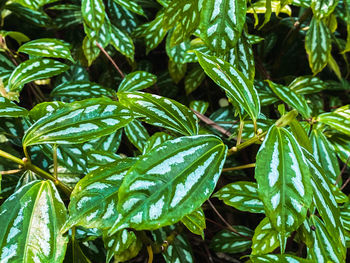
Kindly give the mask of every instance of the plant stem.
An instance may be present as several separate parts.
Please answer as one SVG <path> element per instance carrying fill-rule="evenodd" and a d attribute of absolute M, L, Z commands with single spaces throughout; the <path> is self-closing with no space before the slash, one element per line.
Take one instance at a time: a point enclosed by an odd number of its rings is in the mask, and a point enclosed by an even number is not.
<path fill-rule="evenodd" d="M 251 168 L 255 167 L 255 163 L 250 163 L 252 164 L 248 164 L 234 167 L 228 168 L 224 168 L 223 167 L 222 172 L 232 171 L 245 169 L 250 168 Z"/>
<path fill-rule="evenodd" d="M 27 161 L 24 161 L 8 153 L 1 150 L 0 151 L 0 157 L 3 157 L 17 163 L 25 168 L 25 169 L 30 170 L 45 179 L 53 181 L 65 194 L 69 197 L 72 191 L 72 189 L 58 180 L 50 174 L 47 172 Z"/>
<path fill-rule="evenodd" d="M 96 40 L 95 44 L 96 42 L 96 45 L 108 59 L 113 65 L 119 73 L 123 79 L 125 76 L 118 66 L 106 51 Z"/>
<path fill-rule="evenodd" d="M 251 145 L 252 144 L 256 143 L 262 140 L 260 139 L 263 138 L 267 133 L 268 132 L 264 132 L 259 135 L 257 135 L 250 139 L 238 145 L 233 147 L 228 150 L 227 156 L 229 156 Z"/>
<path fill-rule="evenodd" d="M 152 248 L 149 244 L 149 246 L 147 246 L 147 251 L 149 256 L 148 261 L 148 263 L 152 263 L 153 261 L 153 253 Z"/>
<path fill-rule="evenodd" d="M 57 181 L 58 175 L 57 177 L 58 171 L 57 173 L 58 168 L 57 157 L 57 144 L 54 144 L 53 149 L 53 158 L 54 172 L 54 176 L 56 179 Z"/>
<path fill-rule="evenodd" d="M 240 121 L 239 130 L 237 138 L 236 147 L 241 143 L 241 141 L 244 125 L 244 120 L 241 119 Z"/>

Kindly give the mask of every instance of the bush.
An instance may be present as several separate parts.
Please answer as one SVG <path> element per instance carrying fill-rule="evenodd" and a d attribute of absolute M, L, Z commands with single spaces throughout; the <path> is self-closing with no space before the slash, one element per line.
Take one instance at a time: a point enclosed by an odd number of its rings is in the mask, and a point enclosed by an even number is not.
<path fill-rule="evenodd" d="M 35 0 L 1 1 L 2 21 L 0 63 L 0 178 L 1 182 L 0 233 L 0 262 L 83 262 L 183 262 L 345 262 L 350 238 L 350 203 L 348 197 L 350 143 L 349 72 L 348 52 L 350 48 L 350 7 L 348 1 L 316 0 L 245 1 L 241 0 L 128 0 Z"/>

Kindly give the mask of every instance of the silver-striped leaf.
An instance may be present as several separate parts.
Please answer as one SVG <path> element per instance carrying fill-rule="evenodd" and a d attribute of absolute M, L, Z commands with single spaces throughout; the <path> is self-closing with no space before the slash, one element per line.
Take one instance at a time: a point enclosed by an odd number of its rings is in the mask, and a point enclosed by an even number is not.
<path fill-rule="evenodd" d="M 51 181 L 32 181 L 19 189 L 7 199 L 0 207 L 0 218 L 1 222 L 0 233 L 0 262 L 62 262 L 64 258 L 68 241 L 68 237 L 63 235 L 60 231 L 60 229 L 66 220 L 67 212 L 64 204 L 59 195 L 58 191 L 55 186 Z"/>
<path fill-rule="evenodd" d="M 186 64 L 177 63 L 171 59 L 169 59 L 168 64 L 168 70 L 171 77 L 176 84 L 178 84 L 183 77 L 185 76 L 187 69 L 187 64 L 185 63 Z"/>
<path fill-rule="evenodd" d="M 326 83 L 318 78 L 319 77 L 307 76 L 300 76 L 295 79 L 289 84 L 288 88 L 294 91 L 299 94 L 308 94 L 317 93 L 325 89 L 326 87 Z"/>
<path fill-rule="evenodd" d="M 11 3 L 6 5 L 6 9 L 12 11 L 12 13 L 24 20 L 25 20 L 34 25 L 40 27 L 46 27 L 51 24 L 51 18 L 43 11 L 39 11 L 28 8 L 20 4 L 11 2 L 13 3 Z"/>
<path fill-rule="evenodd" d="M 317 121 L 321 122 L 328 125 L 334 129 L 338 130 L 338 131 L 347 135 L 350 136 L 350 104 L 338 108 L 332 112 L 323 113 L 321 114 L 317 117 Z"/>
<path fill-rule="evenodd" d="M 69 66 L 61 62 L 45 58 L 36 58 L 30 59 L 25 61 L 18 65 L 12 73 L 9 79 L 8 84 L 8 89 L 11 91 L 20 91 L 24 84 L 28 83 L 35 80 L 46 79 L 60 74 L 67 70 Z"/>
<path fill-rule="evenodd" d="M 311 21 L 310 26 L 307 32 L 305 39 L 305 48 L 308 55 L 309 63 L 311 69 L 314 74 L 315 75 L 321 71 L 326 66 L 330 56 L 331 52 L 331 33 L 324 21 L 313 17 Z"/>
<path fill-rule="evenodd" d="M 252 239 L 252 247 L 251 245 L 252 251 L 251 255 L 261 255 L 269 253 L 273 251 L 277 248 L 279 247 L 278 231 L 275 230 L 272 226 L 268 217 L 265 217 L 259 224 L 256 228 L 254 232 L 254 235 Z"/>
<path fill-rule="evenodd" d="M 142 156 L 138 162 L 127 173 L 119 190 L 118 197 L 119 197 L 118 208 L 120 215 L 112 228 L 110 229 L 109 234 L 113 234 L 117 231 L 127 227 L 131 227 L 137 230 L 146 229 L 150 230 L 173 224 L 181 220 L 183 216 L 192 212 L 203 204 L 209 197 L 214 189 L 221 172 L 222 167 L 226 157 L 227 148 L 218 137 L 211 135 L 200 135 L 196 136 L 187 136 L 168 141 L 154 148 L 149 152 Z"/>
<path fill-rule="evenodd" d="M 313 16 L 317 18 L 318 19 L 322 19 L 328 17 L 334 10 L 338 3 L 338 0 L 312 0 L 311 3 L 311 7 L 313 12 Z"/>
<path fill-rule="evenodd" d="M 97 99 L 94 98 L 66 104 L 61 108 L 51 114 L 39 119 L 27 130 L 23 138 L 22 142 L 24 146 L 46 143 L 71 144 L 81 143 L 107 135 L 126 125 L 133 120 L 133 115 L 128 109 L 118 103 L 107 99 L 101 98 Z"/>
<path fill-rule="evenodd" d="M 66 82 L 61 84 L 56 87 L 51 91 L 50 96 L 55 100 L 59 100 L 65 102 L 70 102 L 92 98 L 97 98 L 105 96 L 111 98 L 115 96 L 115 92 L 112 90 L 95 83 L 87 81 L 74 81 L 72 82 Z"/>
<path fill-rule="evenodd" d="M 196 52 L 199 62 L 202 67 L 208 76 L 219 86 L 224 89 L 229 99 L 234 101 L 234 104 L 244 108 L 244 109 L 252 119 L 254 122 L 257 120 L 260 110 L 260 103 L 259 99 L 258 94 L 252 82 L 248 79 L 239 71 L 227 62 L 226 62 L 221 59 L 216 57 L 203 54 L 199 52 Z"/>
<path fill-rule="evenodd" d="M 209 106 L 209 102 L 204 101 L 200 100 L 194 100 L 190 102 L 190 108 L 202 114 L 205 114 Z"/>
<path fill-rule="evenodd" d="M 127 74 L 120 84 L 118 88 L 119 93 L 120 92 L 130 92 L 145 89 L 155 84 L 157 80 L 157 77 L 153 74 L 143 71 L 136 71 L 129 74 Z"/>
<path fill-rule="evenodd" d="M 143 153 L 141 154 L 144 154 L 150 151 L 154 148 L 166 141 L 169 140 L 173 139 L 173 136 L 163 132 L 157 132 L 150 137 L 145 144 L 143 149 Z"/>
<path fill-rule="evenodd" d="M 111 25 L 111 40 L 110 44 L 117 50 L 128 58 L 133 62 L 134 60 L 135 49 L 132 38 L 125 32 L 114 25 Z"/>
<path fill-rule="evenodd" d="M 71 55 L 70 49 L 70 45 L 68 43 L 58 39 L 48 38 L 41 38 L 43 39 L 39 39 L 33 40 L 22 45 L 18 50 L 18 52 L 20 52 L 25 53 L 29 55 L 45 57 L 60 58 L 67 59 L 73 62 L 74 62 L 74 60 Z"/>
<path fill-rule="evenodd" d="M 109 9 L 108 15 L 115 25 L 119 28 L 126 32 L 126 33 L 131 34 L 137 26 L 139 24 L 139 20 L 137 14 L 134 13 L 129 11 L 129 10 L 122 6 L 117 4 L 114 0 L 109 0 L 107 1 L 107 5 L 108 11 Z"/>
<path fill-rule="evenodd" d="M 252 182 L 242 181 L 238 181 L 240 182 L 235 182 L 227 185 L 223 187 L 217 192 L 213 196 L 218 198 L 226 204 L 235 208 L 241 211 L 245 211 L 253 213 L 264 213 L 264 206 L 261 200 L 259 199 L 257 189 L 257 184 Z"/>
<path fill-rule="evenodd" d="M 118 198 L 118 191 L 126 173 L 129 169 L 135 163 L 135 159 L 130 158 L 117 161 L 93 171 L 80 180 L 75 187 L 71 195 L 71 200 L 69 204 L 69 217 L 61 232 L 65 232 L 73 226 L 81 226 L 87 228 L 107 229 L 112 226 L 118 216 L 117 208 Z"/>
<path fill-rule="evenodd" d="M 94 171 L 100 167 L 108 165 L 111 163 L 118 161 L 122 159 L 122 157 L 112 152 L 100 150 L 95 150 L 93 149 L 87 152 L 87 167 L 90 172 Z"/>
<path fill-rule="evenodd" d="M 207 0 L 203 6 L 202 6 L 200 22 L 201 38 L 208 47 L 219 54 L 224 53 L 235 46 L 242 32 L 246 18 L 247 4 L 246 0 Z"/>
<path fill-rule="evenodd" d="M 258 193 L 260 198 L 264 204 L 266 215 L 269 218 L 272 225 L 279 233 L 281 251 L 285 251 L 286 239 L 288 234 L 296 230 L 305 220 L 307 211 L 310 206 L 312 199 L 311 175 L 302 150 L 293 135 L 286 129 L 273 125 L 269 130 L 258 152 L 256 159 L 255 177 L 258 184 Z"/>
<path fill-rule="evenodd" d="M 134 13 L 144 16 L 146 16 L 142 8 L 138 3 L 138 1 L 134 0 L 115 0 L 113 1 L 122 6 L 128 10 Z"/>
<path fill-rule="evenodd" d="M 185 87 L 186 95 L 188 95 L 197 89 L 201 84 L 205 78 L 205 73 L 200 65 L 197 64 L 189 71 L 185 77 L 184 83 L 185 81 Z"/>
<path fill-rule="evenodd" d="M 137 120 L 133 120 L 133 121 L 128 124 L 128 125 L 124 127 L 125 134 L 131 143 L 141 152 L 142 152 L 148 139 L 150 137 L 145 127 Z"/>
<path fill-rule="evenodd" d="M 150 124 L 166 128 L 177 132 L 184 135 L 194 135 L 198 134 L 198 126 L 197 119 L 193 112 L 185 106 L 176 101 L 167 98 L 152 94 L 139 92 L 134 92 L 130 93 L 126 92 L 118 93 L 119 102 L 126 106 L 134 113 L 142 117 L 142 120 Z"/>
<path fill-rule="evenodd" d="M 306 99 L 301 95 L 290 89 L 289 88 L 279 84 L 277 84 L 273 82 L 268 80 L 269 87 L 273 90 L 273 91 L 279 98 L 290 106 L 294 108 L 305 118 L 310 118 L 312 113 L 310 108 L 307 103 Z"/>
<path fill-rule="evenodd" d="M 236 229 L 239 234 L 228 230 L 224 230 L 217 233 L 212 239 L 210 244 L 210 248 L 217 252 L 232 253 L 238 253 L 243 252 L 251 248 L 252 242 L 252 237 L 254 232 L 250 229 L 244 226 L 237 225 L 232 228 Z"/>
<path fill-rule="evenodd" d="M 104 22 L 105 18 L 105 8 L 104 4 L 102 0 L 82 0 L 81 5 L 81 10 L 82 16 L 84 20 L 84 23 L 93 30 L 97 32 L 102 26 Z"/>
<path fill-rule="evenodd" d="M 19 3 L 24 6 L 34 10 L 39 10 L 40 8 L 41 7 L 47 4 L 52 3 L 57 1 L 59 0 L 16 0 L 15 2 Z"/>
<path fill-rule="evenodd" d="M 203 208 L 199 208 L 187 215 L 182 218 L 181 221 L 192 233 L 199 235 L 201 235 L 201 236 L 204 241 L 204 231 L 203 231 L 206 227 L 205 215 L 202 209 Z"/>
<path fill-rule="evenodd" d="M 330 137 L 328 138 L 331 143 L 333 146 L 337 155 L 341 160 L 342 162 L 347 163 L 348 159 L 348 156 L 350 156 L 350 136 L 345 135 L 340 133 L 335 133 Z"/>
<path fill-rule="evenodd" d="M 23 117 L 27 115 L 28 115 L 28 111 L 26 109 L 16 105 L 15 103 L 4 97 L 0 97 L 0 117 Z"/>
<path fill-rule="evenodd" d="M 268 255 L 264 255 L 250 256 L 250 257 L 253 263 L 282 263 L 280 262 L 287 263 L 313 263 L 313 261 L 288 254 L 279 254 L 281 255 L 275 254 L 266 254 Z"/>

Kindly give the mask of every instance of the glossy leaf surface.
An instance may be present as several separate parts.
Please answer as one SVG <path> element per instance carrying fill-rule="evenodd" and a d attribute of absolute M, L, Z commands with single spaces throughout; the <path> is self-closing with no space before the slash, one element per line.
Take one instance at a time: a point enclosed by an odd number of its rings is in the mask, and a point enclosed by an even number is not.
<path fill-rule="evenodd" d="M 135 71 L 125 76 L 125 77 L 118 87 L 118 91 L 121 92 L 130 92 L 145 89 L 155 84 L 157 79 L 156 76 L 150 73 L 143 71 Z"/>
<path fill-rule="evenodd" d="M 27 115 L 28 113 L 28 111 L 26 109 L 16 105 L 15 103 L 11 101 L 4 97 L 0 97 L 0 117 L 22 117 Z"/>
<path fill-rule="evenodd" d="M 92 29 L 98 31 L 102 26 L 104 22 L 105 16 L 105 8 L 104 4 L 102 0 L 82 0 L 81 7 L 82 16 L 84 20 L 84 24 L 85 23 Z"/>
<path fill-rule="evenodd" d="M 317 121 L 319 121 L 325 124 L 326 124 L 342 133 L 346 134 L 346 135 L 350 136 L 350 105 L 346 105 L 344 106 L 339 108 L 332 112 L 324 113 L 320 114 L 317 118 Z"/>
<path fill-rule="evenodd" d="M 183 217 L 181 221 L 192 233 L 199 235 L 201 235 L 204 240 L 204 231 L 203 231 L 206 227 L 205 216 L 203 211 L 202 208 L 200 208 Z"/>
<path fill-rule="evenodd" d="M 273 251 L 278 247 L 279 247 L 279 242 L 278 231 L 275 230 L 272 226 L 268 217 L 265 217 L 259 224 L 256 228 L 254 234 L 252 241 L 252 255 L 261 255 L 269 253 Z"/>

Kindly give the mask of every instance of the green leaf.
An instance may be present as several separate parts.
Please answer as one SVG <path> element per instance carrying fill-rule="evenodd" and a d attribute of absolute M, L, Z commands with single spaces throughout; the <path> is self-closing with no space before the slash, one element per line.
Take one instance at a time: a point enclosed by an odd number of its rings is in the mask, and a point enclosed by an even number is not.
<path fill-rule="evenodd" d="M 278 247 L 279 247 L 278 232 L 272 226 L 270 222 L 268 217 L 265 217 L 259 224 L 256 228 L 254 234 L 252 241 L 252 255 L 260 255 L 269 253 L 273 251 Z"/>
<path fill-rule="evenodd" d="M 321 71 L 327 64 L 331 51 L 331 33 L 323 20 L 319 20 L 316 18 L 312 18 L 309 29 L 307 32 L 305 39 L 305 48 L 308 55 L 310 68 L 315 75 Z"/>
<path fill-rule="evenodd" d="M 339 243 L 334 241 L 332 237 L 332 233 L 329 232 L 323 222 L 315 215 L 311 215 L 309 222 L 310 229 L 313 225 L 313 231 L 311 231 L 314 242 L 313 246 L 309 248 L 308 252 L 314 262 L 331 262 L 338 263 L 345 262 L 345 254 L 343 254 L 340 248 Z"/>
<path fill-rule="evenodd" d="M 52 90 L 50 94 L 51 97 L 56 100 L 60 100 L 64 102 L 70 102 L 92 98 L 97 98 L 105 96 L 111 98 L 115 96 L 115 92 L 113 90 L 105 88 L 98 84 L 92 82 L 86 81 L 74 81 L 72 82 L 66 82 L 59 85 Z"/>
<path fill-rule="evenodd" d="M 241 211 L 245 211 L 253 213 L 264 213 L 264 206 L 261 200 L 259 199 L 257 191 L 257 187 L 256 183 L 244 181 L 236 182 L 227 185 L 223 187 L 217 192 L 213 196 L 218 198 L 228 205 L 236 208 Z"/>
<path fill-rule="evenodd" d="M 94 40 L 90 40 L 88 36 L 86 36 L 83 41 L 82 47 L 83 49 L 84 54 L 88 62 L 88 66 L 92 66 L 91 65 L 94 60 L 96 60 L 100 53 L 100 50 L 95 43 Z"/>
<path fill-rule="evenodd" d="M 238 253 L 243 252 L 247 250 L 251 247 L 252 243 L 251 239 L 253 235 L 253 231 L 245 226 L 233 226 L 233 228 L 237 230 L 239 234 L 226 230 L 221 231 L 214 236 L 210 244 L 210 248 L 217 252 L 232 253 Z"/>
<path fill-rule="evenodd" d="M 300 76 L 295 79 L 289 84 L 288 88 L 299 94 L 308 94 L 317 93 L 325 89 L 326 87 L 326 83 L 321 80 L 317 77 L 309 76 Z"/>
<path fill-rule="evenodd" d="M 39 39 L 28 42 L 21 46 L 18 50 L 18 52 L 20 52 L 25 53 L 29 55 L 47 57 L 58 58 L 62 58 L 67 59 L 73 62 L 74 62 L 74 60 L 71 55 L 70 50 L 70 45 L 62 40 L 49 38 L 41 38 L 43 39 Z"/>
<path fill-rule="evenodd" d="M 201 207 L 200 209 L 197 209 L 191 213 L 185 216 L 181 219 L 181 222 L 193 233 L 198 235 L 202 235 L 201 236 L 204 241 L 204 231 L 202 231 L 206 228 L 205 215 Z"/>
<path fill-rule="evenodd" d="M 298 94 L 289 88 L 279 84 L 273 83 L 272 81 L 268 80 L 267 81 L 270 87 L 273 91 L 281 100 L 285 102 L 289 105 L 294 108 L 305 118 L 310 118 L 312 113 L 311 110 L 308 105 L 306 100 L 303 96 Z"/>
<path fill-rule="evenodd" d="M 196 52 L 200 64 L 208 76 L 213 79 L 215 83 L 225 90 L 226 94 L 230 100 L 234 101 L 234 105 L 240 105 L 247 112 L 254 122 L 256 121 L 260 111 L 260 103 L 257 91 L 255 89 L 252 82 L 249 80 L 240 72 L 228 63 L 219 58 L 211 56 L 206 55 L 199 52 Z"/>
<path fill-rule="evenodd" d="M 141 152 L 142 152 L 148 139 L 150 137 L 147 131 L 144 127 L 139 121 L 135 120 L 134 120 L 128 124 L 124 129 L 126 135 L 131 143 Z"/>
<path fill-rule="evenodd" d="M 118 205 L 118 210 L 120 214 L 116 222 L 109 232 L 110 234 L 127 227 L 131 227 L 137 230 L 146 229 L 152 230 L 164 226 L 173 224 L 182 219 L 184 215 L 189 214 L 202 205 L 205 200 L 207 200 L 214 189 L 220 174 L 226 156 L 227 148 L 218 137 L 210 135 L 199 135 L 183 137 L 168 141 L 154 148 L 149 152 L 142 156 L 140 160 L 131 168 L 125 177 L 118 193 L 119 200 Z"/>
<path fill-rule="evenodd" d="M 89 27 L 94 30 L 97 31 L 101 28 L 104 22 L 105 18 L 105 8 L 104 4 L 102 0 L 82 0 L 81 5 L 81 10 L 84 21 L 88 26 Z"/>
<path fill-rule="evenodd" d="M 17 91 L 21 90 L 22 86 L 25 84 L 35 80 L 45 79 L 59 74 L 67 70 L 69 66 L 60 62 L 54 60 L 43 58 L 33 58 L 35 59 L 30 59 L 18 65 L 12 73 L 10 77 L 8 82 L 8 86 L 9 90 L 13 91 Z"/>
<path fill-rule="evenodd" d="M 118 5 L 115 1 L 111 0 L 107 0 L 107 5 L 108 11 L 109 9 L 108 15 L 113 23 L 115 25 L 127 33 L 130 34 L 132 33 L 139 23 L 138 17 L 135 13 L 131 12 L 124 7 L 120 5 Z"/>
<path fill-rule="evenodd" d="M 318 19 L 322 19 L 328 17 L 334 10 L 338 3 L 338 0 L 312 0 L 311 2 L 311 6 L 313 13 L 314 17 L 315 17 Z"/>
<path fill-rule="evenodd" d="M 157 77 L 154 75 L 150 73 L 143 71 L 136 71 L 126 75 L 122 82 L 120 84 L 118 88 L 119 93 L 120 92 L 129 92 L 136 91 L 148 88 L 156 83 Z"/>
<path fill-rule="evenodd" d="M 202 114 L 206 114 L 205 113 L 207 110 L 209 106 L 209 102 L 199 100 L 195 100 L 190 102 L 190 108 Z"/>
<path fill-rule="evenodd" d="M 146 123 L 170 129 L 184 135 L 194 135 L 198 133 L 198 128 L 197 119 L 191 110 L 178 102 L 167 98 L 152 94 L 139 92 L 134 92 L 130 93 L 126 92 L 118 93 L 120 103 L 128 107 L 134 113 L 141 116 Z"/>
<path fill-rule="evenodd" d="M 204 6 L 202 6 L 200 24 L 201 38 L 209 48 L 219 54 L 224 53 L 229 49 L 235 46 L 242 32 L 246 20 L 247 2 L 244 0 L 207 0 Z"/>
<path fill-rule="evenodd" d="M 59 0 L 16 0 L 17 3 L 19 3 L 24 6 L 32 9 L 37 10 L 41 8 L 43 6 L 47 4 L 52 3 L 57 1 Z"/>
<path fill-rule="evenodd" d="M 311 140 L 313 151 L 313 155 L 316 161 L 324 170 L 328 176 L 327 176 L 331 183 L 334 184 L 336 183 L 336 179 L 340 172 L 339 164 L 335 153 L 334 149 L 324 134 L 318 129 L 314 129 L 311 134 L 310 140 Z"/>
<path fill-rule="evenodd" d="M 270 254 L 266 255 L 252 256 L 250 257 L 253 263 L 278 263 L 282 262 L 289 263 L 312 263 L 313 261 L 295 256 L 293 255 L 285 254 L 281 255 Z"/>
<path fill-rule="evenodd" d="M 157 132 L 150 137 L 145 144 L 144 148 L 143 149 L 143 154 L 147 153 L 150 151 L 154 148 L 166 141 L 169 140 L 173 139 L 173 136 L 163 132 Z"/>
<path fill-rule="evenodd" d="M 144 16 L 146 16 L 141 6 L 137 3 L 139 1 L 133 0 L 114 0 L 116 3 L 124 7 L 128 10 L 137 14 Z"/>
<path fill-rule="evenodd" d="M 50 25 L 51 24 L 51 20 L 49 16 L 44 12 L 42 11 L 38 11 L 27 8 L 17 3 L 6 4 L 5 9 L 11 10 L 13 14 L 24 20 L 28 21 L 28 22 L 40 27 L 46 27 Z"/>
<path fill-rule="evenodd" d="M 292 133 L 295 137 L 299 143 L 301 147 L 303 147 L 309 151 L 310 152 L 312 152 L 313 151 L 311 143 L 309 138 L 305 129 L 298 120 L 295 119 L 288 123 Z"/>
<path fill-rule="evenodd" d="M 329 138 L 328 138 L 331 143 L 333 146 L 338 156 L 342 161 L 342 162 L 347 163 L 348 161 L 348 156 L 350 156 L 350 136 L 347 136 L 343 134 L 335 133 Z"/>
<path fill-rule="evenodd" d="M 77 183 L 71 195 L 71 200 L 69 204 L 69 213 L 70 215 L 66 223 L 62 229 L 62 232 L 66 232 L 70 228 L 74 226 L 82 226 L 88 228 L 92 228 L 107 229 L 112 226 L 118 216 L 117 208 L 118 198 L 118 191 L 126 173 L 135 162 L 135 159 L 123 159 L 95 170 L 88 174 Z"/>
<path fill-rule="evenodd" d="M 183 64 L 192 62 L 196 61 L 196 57 L 195 53 L 191 51 L 193 48 L 191 44 L 190 40 L 182 41 L 178 44 L 176 45 L 172 45 L 171 41 L 173 36 L 174 36 L 175 31 L 170 31 L 166 40 L 166 51 L 170 59 L 177 63 Z"/>
<path fill-rule="evenodd" d="M 43 117 L 33 124 L 26 132 L 23 138 L 23 146 L 26 146 L 45 143 L 72 144 L 81 143 L 107 135 L 126 125 L 133 119 L 133 115 L 129 110 L 118 103 L 110 100 L 100 98 L 102 99 L 89 99 L 68 104 L 66 104 L 58 110 L 53 112 L 51 115 Z"/>
<path fill-rule="evenodd" d="M 200 65 L 196 65 L 193 69 L 189 71 L 185 78 L 185 87 L 186 95 L 188 95 L 197 89 L 201 84 L 205 78 L 205 73 L 201 67 Z"/>
<path fill-rule="evenodd" d="M 65 255 L 68 240 L 67 236 L 63 236 L 60 230 L 66 219 L 67 215 L 66 208 L 57 191 L 53 183 L 49 181 L 33 181 L 22 187 L 18 190 L 5 201 L 0 208 L 0 218 L 2 226 L 0 229 L 0 262 L 35 262 L 35 260 L 45 262 L 62 262 Z"/>
<path fill-rule="evenodd" d="M 281 251 L 284 251 L 286 238 L 289 233 L 294 231 L 302 224 L 306 217 L 307 210 L 310 206 L 312 198 L 312 189 L 310 179 L 310 172 L 305 161 L 305 157 L 298 143 L 291 133 L 284 128 L 273 126 L 269 130 L 263 143 L 260 148 L 256 158 L 255 178 L 258 184 L 258 194 L 264 204 L 266 214 L 272 225 L 279 233 Z"/>
<path fill-rule="evenodd" d="M 135 49 L 133 42 L 131 38 L 128 34 L 117 27 L 113 25 L 111 25 L 111 43 L 115 49 L 119 51 L 120 53 L 124 55 L 132 61 L 134 61 L 134 57 Z"/>
<path fill-rule="evenodd" d="M 338 131 L 347 135 L 350 136 L 350 104 L 349 104 L 339 108 L 332 112 L 323 113 L 321 114 L 317 117 L 317 121 L 321 122 L 328 125 L 334 129 L 338 130 Z"/>
<path fill-rule="evenodd" d="M 125 229 L 115 233 L 113 236 L 109 236 L 105 235 L 103 237 L 104 244 L 107 251 L 106 262 L 110 262 L 113 256 L 116 262 L 122 262 L 127 261 L 135 257 L 139 252 L 142 247 L 142 241 L 138 240 L 134 232 Z"/>
<path fill-rule="evenodd" d="M 20 45 L 24 42 L 30 41 L 30 38 L 29 38 L 24 34 L 20 32 L 14 31 L 7 31 L 1 30 L 0 33 L 1 36 L 5 38 L 8 36 L 17 41 L 18 45 Z"/>
<path fill-rule="evenodd" d="M 176 63 L 176 62 L 171 59 L 169 59 L 168 64 L 168 70 L 171 77 L 176 84 L 178 84 L 183 77 L 185 76 L 187 68 L 187 64 Z"/>
<path fill-rule="evenodd" d="M 27 115 L 28 113 L 28 111 L 26 109 L 16 105 L 15 103 L 11 101 L 4 97 L 1 97 L 0 95 L 0 117 L 23 117 Z"/>

